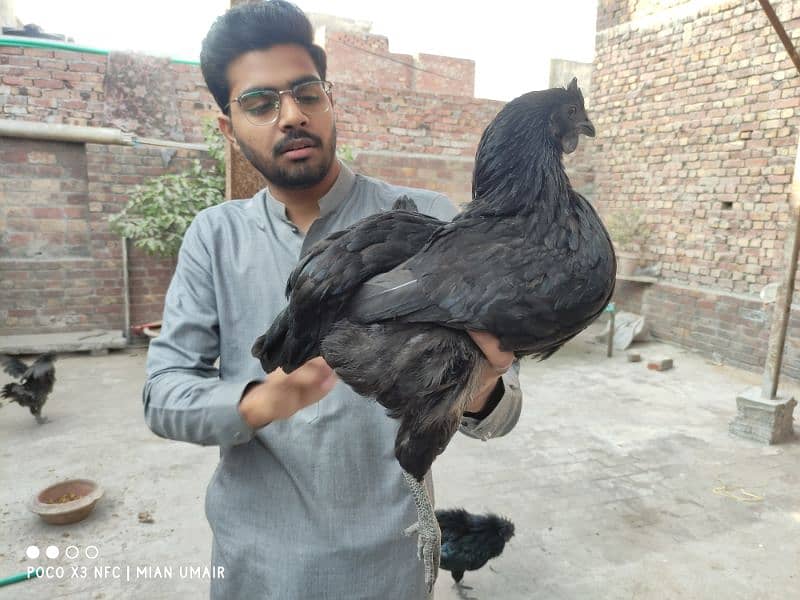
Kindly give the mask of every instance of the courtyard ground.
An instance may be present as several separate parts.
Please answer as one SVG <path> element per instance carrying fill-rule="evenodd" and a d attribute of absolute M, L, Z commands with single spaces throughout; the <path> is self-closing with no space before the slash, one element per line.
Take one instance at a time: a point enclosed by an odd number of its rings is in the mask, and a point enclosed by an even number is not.
<path fill-rule="evenodd" d="M 591 341 L 595 329 L 577 338 L 545 363 L 524 362 L 521 377 L 526 403 L 519 423 L 511 435 L 485 443 L 458 435 L 434 466 L 438 506 L 498 512 L 514 520 L 517 533 L 502 556 L 480 571 L 465 575 L 469 591 L 454 588 L 448 572 L 442 572 L 436 587 L 436 599 L 509 599 L 532 600 L 668 599 L 788 600 L 800 597 L 800 443 L 768 447 L 730 436 L 727 426 L 736 413 L 736 394 L 760 382 L 759 375 L 716 364 L 696 354 L 657 342 L 636 345 L 645 358 L 673 357 L 676 368 L 663 372 L 648 371 L 644 363 L 627 363 L 623 352 L 607 360 L 604 346 Z M 210 561 L 210 532 L 203 513 L 205 487 L 215 467 L 218 450 L 158 439 L 144 425 L 140 396 L 146 352 L 141 347 L 104 355 L 66 354 L 57 361 L 58 384 L 44 411 L 51 421 L 41 426 L 15 404 L 0 408 L 0 579 L 35 565 L 65 568 L 62 576 L 44 577 L 0 588 L 0 599 L 81 598 L 207 598 L 208 580 L 181 574 L 180 566 L 203 567 Z M 36 490 L 72 476 L 94 479 L 105 487 L 105 496 L 85 522 L 64 526 L 45 525 L 27 507 Z M 39 560 L 27 559 L 25 550 L 33 544 L 42 550 Z M 43 555 L 49 545 L 60 549 L 56 560 Z M 64 555 L 70 545 L 80 553 L 73 561 Z M 796 385 L 780 387 L 798 397 Z M 139 513 L 148 513 L 152 522 L 140 522 Z"/>

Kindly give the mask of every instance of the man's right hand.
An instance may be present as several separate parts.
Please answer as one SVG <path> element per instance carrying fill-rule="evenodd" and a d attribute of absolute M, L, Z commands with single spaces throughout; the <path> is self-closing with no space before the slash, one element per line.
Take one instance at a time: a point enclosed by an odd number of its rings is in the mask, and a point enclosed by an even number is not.
<path fill-rule="evenodd" d="M 298 411 L 319 401 L 332 390 L 338 379 L 335 373 L 321 356 L 309 361 L 288 375 L 280 368 L 270 373 L 264 382 L 251 384 L 246 389 L 239 404 L 239 411 L 247 425 L 254 429 L 263 427 L 271 422 L 288 418 Z"/>

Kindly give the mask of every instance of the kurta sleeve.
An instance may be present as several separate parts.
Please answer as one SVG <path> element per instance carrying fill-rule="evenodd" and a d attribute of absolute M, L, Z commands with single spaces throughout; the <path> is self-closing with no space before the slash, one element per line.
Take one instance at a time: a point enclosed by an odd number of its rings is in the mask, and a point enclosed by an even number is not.
<path fill-rule="evenodd" d="M 185 233 L 175 272 L 166 295 L 161 333 L 150 344 L 147 361 L 147 377 L 143 392 L 145 421 L 152 431 L 162 437 L 204 445 L 231 446 L 249 441 L 255 433 L 243 420 L 238 410 L 238 404 L 246 387 L 251 381 L 223 381 L 215 364 L 220 352 L 219 324 L 216 305 L 213 270 L 209 252 L 208 235 L 204 233 L 202 212 Z"/>

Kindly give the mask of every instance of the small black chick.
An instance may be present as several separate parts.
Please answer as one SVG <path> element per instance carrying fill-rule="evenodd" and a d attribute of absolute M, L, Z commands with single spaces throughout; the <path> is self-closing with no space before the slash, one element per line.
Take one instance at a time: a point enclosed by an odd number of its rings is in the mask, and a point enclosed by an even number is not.
<path fill-rule="evenodd" d="M 441 568 L 450 571 L 456 583 L 460 584 L 465 571 L 472 571 L 480 569 L 491 559 L 500 555 L 504 549 L 505 545 L 513 536 L 515 531 L 514 524 L 509 520 L 491 513 L 483 515 L 472 514 L 463 509 L 435 510 L 436 518 L 441 530 Z"/>
<path fill-rule="evenodd" d="M 44 405 L 53 388 L 55 381 L 54 353 L 48 352 L 41 355 L 29 366 L 22 361 L 14 357 L 0 354 L 0 362 L 5 372 L 14 377 L 19 379 L 19 383 L 7 383 L 0 392 L 0 397 L 6 398 L 28 408 L 40 425 L 48 421 L 41 414 Z"/>

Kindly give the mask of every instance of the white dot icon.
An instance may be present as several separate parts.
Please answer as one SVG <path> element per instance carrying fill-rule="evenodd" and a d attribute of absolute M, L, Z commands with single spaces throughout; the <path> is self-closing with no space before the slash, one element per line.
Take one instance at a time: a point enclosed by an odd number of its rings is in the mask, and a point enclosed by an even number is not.
<path fill-rule="evenodd" d="M 66 547 L 64 555 L 68 559 L 73 560 L 77 558 L 79 554 L 79 550 L 75 545 L 71 545 Z"/>
<path fill-rule="evenodd" d="M 35 559 L 39 557 L 40 553 L 40 551 L 38 547 L 34 545 L 30 545 L 26 550 L 26 556 L 30 559 Z"/>
<path fill-rule="evenodd" d="M 97 547 L 93 545 L 91 545 L 86 547 L 85 552 L 86 557 L 90 559 L 96 559 L 99 554 L 99 551 Z"/>
<path fill-rule="evenodd" d="M 60 552 L 58 547 L 51 545 L 52 546 L 48 546 L 45 553 L 47 557 L 51 559 L 55 559 L 59 556 Z"/>

